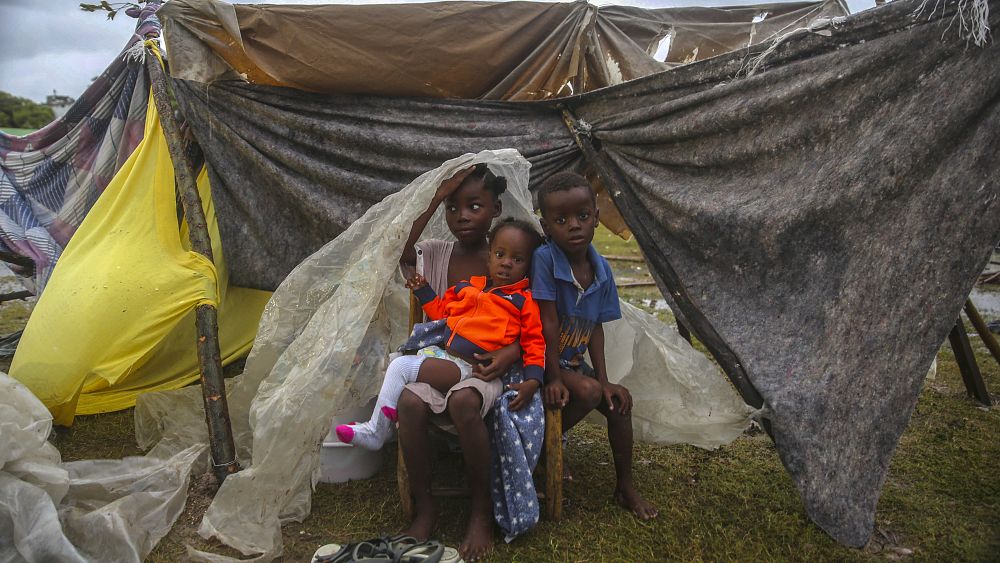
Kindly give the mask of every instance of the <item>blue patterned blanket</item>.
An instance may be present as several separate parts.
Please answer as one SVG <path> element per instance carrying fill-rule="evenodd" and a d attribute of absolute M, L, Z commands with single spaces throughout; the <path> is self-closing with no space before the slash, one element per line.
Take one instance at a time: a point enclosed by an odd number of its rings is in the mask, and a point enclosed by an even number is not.
<path fill-rule="evenodd" d="M 505 534 L 505 541 L 510 541 L 534 527 L 539 519 L 540 510 L 532 475 L 542 450 L 544 438 L 544 414 L 540 392 L 536 392 L 529 405 L 519 411 L 511 411 L 507 406 L 517 395 L 516 391 L 508 390 L 498 398 L 487 421 L 491 442 L 491 493 L 495 519 Z M 412 352 L 431 345 L 444 346 L 448 332 L 447 321 L 443 320 L 415 324 L 410 338 L 399 348 L 399 352 Z M 510 369 L 503 379 L 505 386 L 523 382 L 523 370 L 519 365 Z"/>

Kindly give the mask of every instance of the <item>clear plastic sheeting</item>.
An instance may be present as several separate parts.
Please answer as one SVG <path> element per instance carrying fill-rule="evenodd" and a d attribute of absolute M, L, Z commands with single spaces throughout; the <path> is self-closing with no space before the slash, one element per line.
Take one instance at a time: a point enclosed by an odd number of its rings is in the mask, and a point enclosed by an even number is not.
<path fill-rule="evenodd" d="M 748 428 L 753 410 L 745 404 L 722 373 L 705 355 L 695 350 L 675 329 L 642 310 L 622 300 L 620 304 L 623 316 L 620 320 L 605 324 L 605 348 L 609 382 L 621 384 L 628 388 L 633 398 L 633 427 L 635 440 L 662 444 L 686 443 L 708 449 L 729 443 Z M 591 420 L 603 423 L 603 417 L 595 412 Z"/>
<path fill-rule="evenodd" d="M 413 220 L 427 208 L 438 185 L 457 171 L 484 161 L 495 173 L 508 179 L 508 190 L 502 198 L 504 215 L 533 219 L 528 183 L 529 163 L 513 149 L 466 154 L 424 174 L 370 209 L 344 232 L 296 267 L 279 287 L 265 309 L 244 373 L 228 383 L 227 397 L 243 471 L 227 478 L 206 514 L 199 531 L 203 537 L 215 537 L 246 554 L 261 554 L 260 560 L 268 560 L 281 554 L 280 524 L 309 515 L 311 490 L 317 479 L 319 446 L 333 415 L 365 402 L 378 391 L 388 355 L 405 337 L 409 300 L 397 264 Z M 746 427 L 748 411 L 712 364 L 674 335 L 671 341 L 668 328 L 636 309 L 626 308 L 629 321 L 609 336 L 610 347 L 631 358 L 632 342 L 638 342 L 639 355 L 631 370 L 622 373 L 623 381 L 648 387 L 661 384 L 688 390 L 668 415 L 656 414 L 663 406 L 644 401 L 635 414 L 644 438 L 662 442 L 690 441 L 709 446 L 730 440 Z M 194 443 L 208 441 L 197 388 L 142 394 L 136 408 L 137 436 L 142 446 L 154 445 L 156 455 L 166 455 Z M 427 238 L 450 237 L 440 209 L 423 235 Z M 223 562 L 224 557 L 190 550 L 195 559 Z M 715 419 L 730 421 L 722 431 L 715 423 Z"/>
<path fill-rule="evenodd" d="M 59 452 L 47 439 L 52 427 L 52 418 L 47 408 L 23 385 L 0 371 L 0 562 L 41 561 L 77 562 L 95 561 L 140 562 L 169 530 L 184 508 L 192 465 L 205 451 L 205 445 L 196 444 L 181 450 L 167 460 L 150 457 L 132 457 L 119 460 L 93 460 L 62 463 Z"/>

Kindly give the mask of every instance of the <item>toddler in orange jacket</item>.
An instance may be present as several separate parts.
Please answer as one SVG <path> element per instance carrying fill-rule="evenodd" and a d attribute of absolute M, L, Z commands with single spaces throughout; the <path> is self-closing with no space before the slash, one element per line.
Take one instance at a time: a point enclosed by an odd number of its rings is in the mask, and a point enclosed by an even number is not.
<path fill-rule="evenodd" d="M 446 328 L 441 345 L 422 346 L 416 355 L 398 357 L 390 363 L 371 419 L 363 423 L 337 426 L 336 433 L 341 441 L 369 449 L 380 449 L 391 433 L 392 424 L 397 420 L 396 405 L 405 385 L 418 380 L 439 387 L 443 383 L 455 383 L 474 376 L 471 363 L 476 361 L 474 354 L 494 351 L 516 341 L 521 343 L 525 382 L 513 385 L 519 395 L 509 404 L 512 411 L 526 406 L 541 384 L 544 373 L 545 343 L 538 306 L 532 298 L 527 277 L 533 252 L 543 240 L 530 223 L 509 219 L 499 223 L 489 234 L 490 252 L 488 263 L 490 277 L 472 277 L 453 286 L 443 296 L 437 297 L 421 274 L 415 274 L 406 284 L 418 297 L 427 316 L 433 321 L 445 320 Z M 429 357 L 444 361 L 426 362 Z"/>

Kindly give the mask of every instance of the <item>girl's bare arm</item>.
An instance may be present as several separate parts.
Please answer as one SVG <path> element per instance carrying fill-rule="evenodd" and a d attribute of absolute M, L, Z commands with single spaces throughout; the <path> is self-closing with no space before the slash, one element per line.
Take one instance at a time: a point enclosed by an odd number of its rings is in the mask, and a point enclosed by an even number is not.
<path fill-rule="evenodd" d="M 414 246 L 420 237 L 437 208 L 459 187 L 464 179 L 473 171 L 473 166 L 458 172 L 449 179 L 443 182 L 435 193 L 429 206 L 414 222 L 400 258 L 400 263 L 410 267 L 416 267 L 416 252 Z"/>

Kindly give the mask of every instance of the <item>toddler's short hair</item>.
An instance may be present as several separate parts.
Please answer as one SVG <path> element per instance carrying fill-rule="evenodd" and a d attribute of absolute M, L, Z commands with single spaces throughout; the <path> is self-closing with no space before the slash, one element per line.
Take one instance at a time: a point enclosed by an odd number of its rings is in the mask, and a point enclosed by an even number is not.
<path fill-rule="evenodd" d="M 531 240 L 532 245 L 531 250 L 533 251 L 541 245 L 544 241 L 543 237 L 532 224 L 527 221 L 511 217 L 507 217 L 496 223 L 489 232 L 487 236 L 487 241 L 491 246 L 499 232 L 505 228 L 516 228 L 528 235 Z"/>
<path fill-rule="evenodd" d="M 539 188 L 536 195 L 537 205 L 544 217 L 546 215 L 545 204 L 545 198 L 549 195 L 556 192 L 572 189 L 578 187 L 583 187 L 587 189 L 591 196 L 593 202 L 596 206 L 596 197 L 590 184 L 584 176 L 573 172 L 560 172 L 546 179 Z"/>

